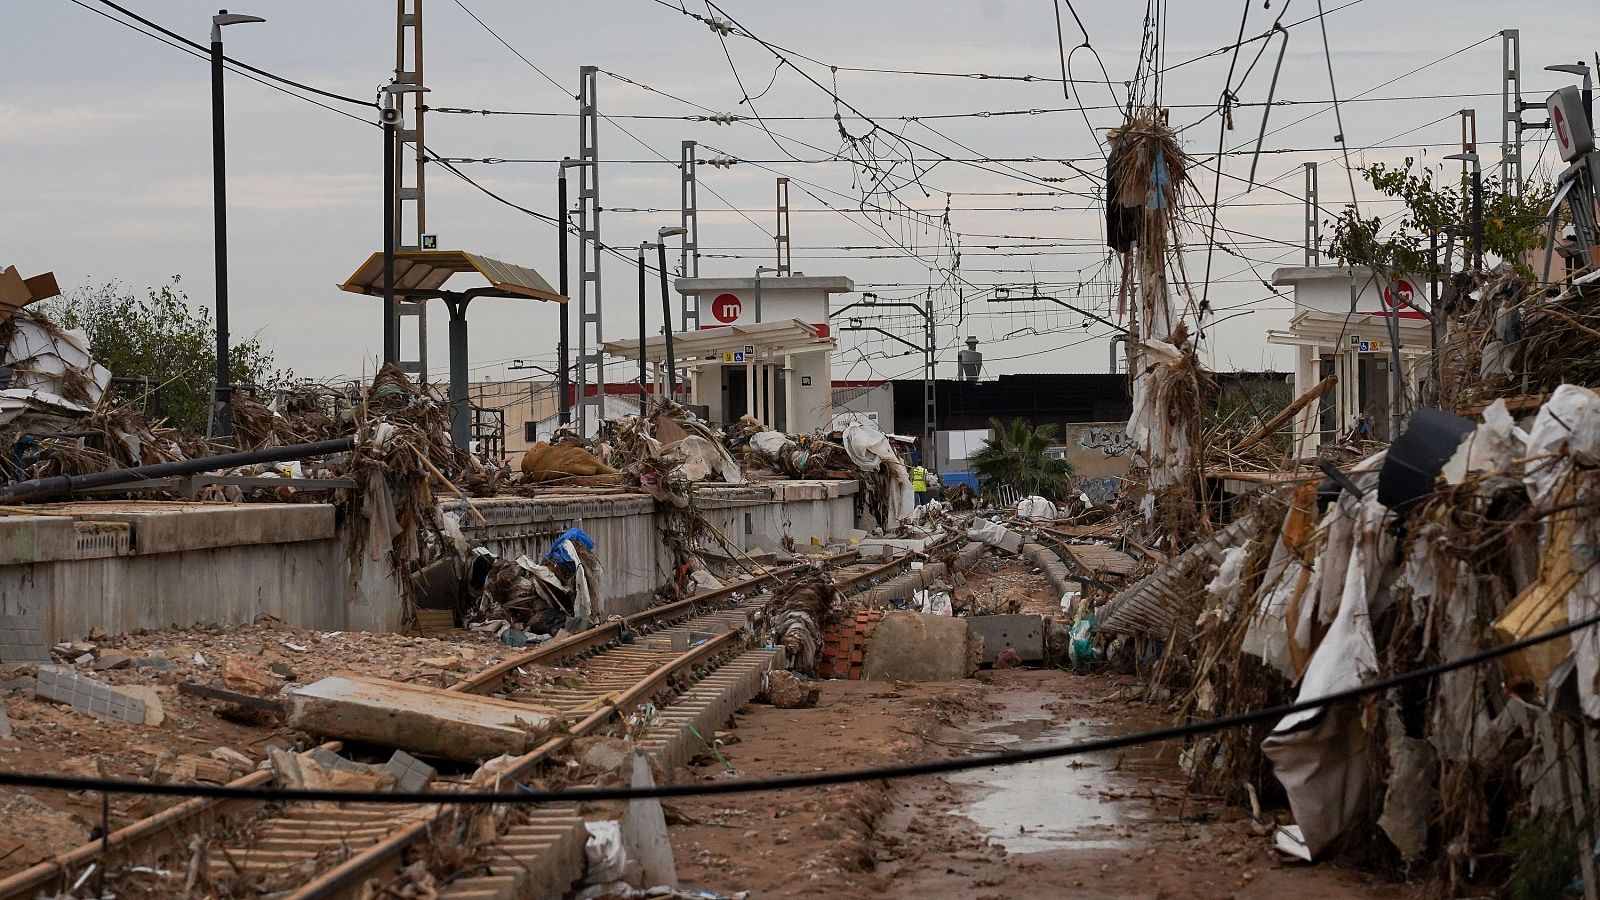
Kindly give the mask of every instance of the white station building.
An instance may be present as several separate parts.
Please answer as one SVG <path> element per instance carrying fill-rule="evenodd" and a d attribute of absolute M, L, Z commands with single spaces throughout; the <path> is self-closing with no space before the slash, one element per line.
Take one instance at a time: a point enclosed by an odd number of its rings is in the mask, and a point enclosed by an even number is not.
<path fill-rule="evenodd" d="M 828 322 L 829 296 L 855 290 L 848 277 L 791 275 L 756 278 L 678 278 L 675 286 L 679 293 L 697 300 L 700 330 L 672 334 L 675 366 L 688 372 L 689 402 L 706 406 L 711 423 L 728 424 L 747 414 L 780 431 L 799 433 L 830 429 L 832 416 L 831 354 L 837 345 Z M 665 364 L 665 338 L 653 335 L 645 341 L 644 355 L 647 363 L 660 368 Z M 638 339 L 607 342 L 606 353 L 635 362 L 639 357 Z"/>
<path fill-rule="evenodd" d="M 1370 268 L 1345 266 L 1282 267 L 1273 273 L 1273 285 L 1293 286 L 1294 313 L 1287 330 L 1268 332 L 1268 343 L 1298 347 L 1294 393 L 1296 397 L 1330 375 L 1338 376 L 1335 387 L 1295 417 L 1298 456 L 1314 455 L 1318 445 L 1364 428 L 1373 439 L 1389 439 L 1391 411 L 1407 412 L 1415 407 L 1430 348 L 1430 324 L 1417 304 L 1426 305 L 1426 281 L 1406 277 L 1387 284 Z M 1401 383 L 1407 396 L 1391 397 L 1391 368 L 1397 330 Z"/>

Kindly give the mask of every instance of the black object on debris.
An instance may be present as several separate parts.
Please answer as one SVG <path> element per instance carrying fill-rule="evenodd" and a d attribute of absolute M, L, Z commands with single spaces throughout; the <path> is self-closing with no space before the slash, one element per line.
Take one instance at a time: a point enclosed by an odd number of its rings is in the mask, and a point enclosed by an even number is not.
<path fill-rule="evenodd" d="M 1415 505 L 1433 493 L 1438 475 L 1465 438 L 1477 429 L 1471 420 L 1437 409 L 1423 408 L 1412 413 L 1406 430 L 1390 446 L 1379 476 L 1378 485 L 1378 500 L 1401 517 L 1405 517 Z"/>

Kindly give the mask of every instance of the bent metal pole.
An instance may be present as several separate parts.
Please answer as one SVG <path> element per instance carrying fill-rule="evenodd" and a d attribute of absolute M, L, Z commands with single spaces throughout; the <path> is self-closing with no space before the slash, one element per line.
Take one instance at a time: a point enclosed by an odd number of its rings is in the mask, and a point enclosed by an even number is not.
<path fill-rule="evenodd" d="M 294 460 L 349 451 L 355 446 L 355 436 L 348 436 L 306 444 L 283 446 L 85 474 L 54 476 L 15 483 L 0 491 L 0 501 L 16 501 L 76 492 L 88 489 L 161 478 L 189 475 L 253 464 Z"/>

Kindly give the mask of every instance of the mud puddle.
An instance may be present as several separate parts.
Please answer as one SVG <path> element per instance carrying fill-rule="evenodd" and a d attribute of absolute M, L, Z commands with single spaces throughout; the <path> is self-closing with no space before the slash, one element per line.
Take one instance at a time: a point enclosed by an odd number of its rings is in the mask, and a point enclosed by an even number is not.
<path fill-rule="evenodd" d="M 1102 789 L 1122 786 L 1113 768 L 1117 764 L 1113 754 L 1090 754 L 959 773 L 949 776 L 949 782 L 970 788 L 954 811 L 974 822 L 990 840 L 1016 855 L 1074 849 L 1110 849 L 1127 845 L 1124 826 L 1143 818 L 1123 804 L 1102 796 Z M 975 737 L 999 750 L 1029 749 L 1080 742 L 1106 734 L 1105 724 L 1082 720 L 1064 722 L 1049 718 L 1039 701 L 1051 699 L 1046 695 L 1009 695 L 994 720 L 967 728 Z"/>

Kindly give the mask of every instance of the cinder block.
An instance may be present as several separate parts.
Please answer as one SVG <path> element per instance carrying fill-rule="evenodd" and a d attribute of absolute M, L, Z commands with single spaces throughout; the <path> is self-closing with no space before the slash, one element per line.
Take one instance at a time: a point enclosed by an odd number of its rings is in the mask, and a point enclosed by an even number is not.
<path fill-rule="evenodd" d="M 415 793 L 425 790 L 437 774 L 435 769 L 402 750 L 396 750 L 391 758 L 383 767 L 395 777 L 394 790 L 401 793 Z"/>
<path fill-rule="evenodd" d="M 982 660 L 985 664 L 993 663 L 1002 651 L 1009 648 L 1017 652 L 1022 661 L 1029 662 L 1042 661 L 1044 656 L 1043 619 L 1038 615 L 992 615 L 971 617 L 966 620 L 969 628 L 983 639 L 984 645 Z"/>
<path fill-rule="evenodd" d="M 41 698 L 65 704 L 82 711 L 105 718 L 140 724 L 145 723 L 145 705 L 143 701 L 127 695 L 92 680 L 55 667 L 42 667 L 37 676 L 36 695 Z"/>
<path fill-rule="evenodd" d="M 20 616 L 0 615 L 0 664 L 49 663 L 53 660 L 45 643 L 37 615 Z"/>

